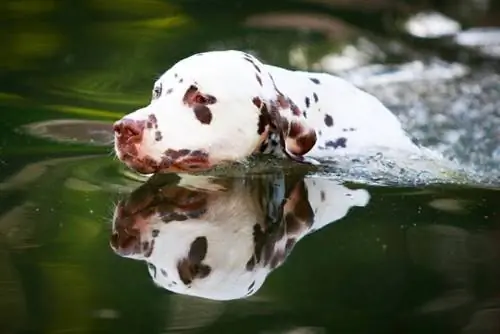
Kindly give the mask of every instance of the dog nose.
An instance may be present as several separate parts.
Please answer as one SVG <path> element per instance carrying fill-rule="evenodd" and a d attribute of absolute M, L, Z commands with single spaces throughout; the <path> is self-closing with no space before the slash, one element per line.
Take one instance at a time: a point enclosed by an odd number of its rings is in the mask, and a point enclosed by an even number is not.
<path fill-rule="evenodd" d="M 134 139 L 139 140 L 141 139 L 145 126 L 145 122 L 128 119 L 123 119 L 114 123 L 113 128 L 115 135 L 121 139 L 127 141 L 131 139 L 134 140 Z"/>

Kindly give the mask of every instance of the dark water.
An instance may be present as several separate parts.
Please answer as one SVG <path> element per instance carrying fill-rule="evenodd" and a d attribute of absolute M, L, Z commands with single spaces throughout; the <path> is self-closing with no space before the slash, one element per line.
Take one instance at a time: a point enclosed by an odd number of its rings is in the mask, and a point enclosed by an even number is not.
<path fill-rule="evenodd" d="M 166 332 L 269 333 L 500 333 L 500 225 L 498 167 L 500 159 L 500 54 L 500 1 L 254 1 L 100 1 L 8 0 L 0 4 L 2 50 L 0 62 L 0 333 L 161 333 Z M 177 60 L 197 51 L 231 48 L 253 52 L 268 62 L 282 66 L 336 72 L 375 94 L 400 116 L 407 128 L 423 143 L 473 168 L 481 177 L 474 185 L 378 186 L 364 180 L 342 184 L 342 178 L 291 169 L 244 173 L 237 170 L 209 182 L 203 179 L 156 178 L 146 184 L 130 175 L 111 153 L 110 122 L 149 102 L 152 81 Z M 404 23 L 419 12 L 438 11 L 454 19 L 439 37 L 433 21 L 423 26 L 436 34 L 429 38 Z M 188 293 L 233 300 L 220 301 L 167 291 L 157 285 L 178 289 L 189 284 Z"/>

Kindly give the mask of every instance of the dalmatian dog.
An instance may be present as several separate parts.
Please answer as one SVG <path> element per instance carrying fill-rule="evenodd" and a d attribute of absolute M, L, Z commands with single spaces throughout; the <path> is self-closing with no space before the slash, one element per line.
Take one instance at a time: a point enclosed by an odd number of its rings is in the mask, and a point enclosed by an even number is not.
<path fill-rule="evenodd" d="M 135 190 L 124 200 L 118 203 L 113 218 L 113 230 L 110 240 L 111 249 L 120 256 L 146 262 L 152 279 L 156 285 L 172 292 L 214 300 L 231 300 L 249 297 L 259 290 L 270 273 L 284 263 L 298 241 L 309 234 L 343 218 L 354 207 L 365 207 L 371 198 L 365 189 L 350 189 L 332 180 L 320 178 L 287 175 L 277 179 L 266 176 L 226 179 L 216 179 L 209 182 L 197 179 L 167 184 L 155 181 L 156 174 Z"/>
<path fill-rule="evenodd" d="M 364 155 L 382 153 L 386 156 L 400 152 L 411 155 L 422 153 L 423 148 L 416 145 L 404 129 L 396 116 L 375 97 L 340 78 L 329 74 L 295 71 L 264 64 L 254 56 L 235 50 L 203 52 L 182 59 L 165 72 L 154 84 L 150 104 L 127 115 L 114 123 L 114 146 L 117 157 L 134 171 L 144 174 L 203 171 L 226 162 L 239 162 L 254 154 L 271 154 L 305 164 L 321 164 L 322 160 L 349 155 Z"/>

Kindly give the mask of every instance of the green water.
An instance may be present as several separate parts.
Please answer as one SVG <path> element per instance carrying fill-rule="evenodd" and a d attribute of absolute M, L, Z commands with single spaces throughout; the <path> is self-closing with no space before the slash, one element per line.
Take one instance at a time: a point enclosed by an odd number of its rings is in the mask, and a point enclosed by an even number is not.
<path fill-rule="evenodd" d="M 344 3 L 305 1 L 118 1 L 114 2 L 30 0 L 25 2 L 10 0 L 0 3 L 2 51 L 0 55 L 0 311 L 0 333 L 168 333 L 172 332 L 227 333 L 500 333 L 500 219 L 498 186 L 443 185 L 388 187 L 350 183 L 346 187 L 367 190 L 371 199 L 365 207 L 352 207 L 345 216 L 300 240 L 281 266 L 270 273 L 262 287 L 250 298 L 221 302 L 172 293 L 154 284 L 143 261 L 121 257 L 110 247 L 114 207 L 120 200 L 127 200 L 140 185 L 112 155 L 109 132 L 111 121 L 149 102 L 152 80 L 177 60 L 195 52 L 221 48 L 243 49 L 257 52 L 264 60 L 289 67 L 311 66 L 327 54 L 338 52 L 357 35 L 378 43 L 387 56 L 382 59 L 373 56 L 369 62 L 399 63 L 435 55 L 447 61 L 459 61 L 490 74 L 498 66 L 497 58 L 437 41 L 420 40 L 401 33 L 402 20 L 419 8 L 437 8 L 468 26 L 494 25 L 500 15 L 498 1 L 491 1 L 487 9 L 475 7 L 466 1 L 418 1 Z M 236 171 L 221 181 L 229 188 L 245 183 L 249 190 L 233 194 L 266 203 L 266 191 L 280 174 L 246 176 Z M 484 133 L 489 141 L 460 144 L 465 158 L 474 158 L 478 168 L 493 172 L 496 132 Z M 288 169 L 284 187 L 288 190 L 304 180 L 303 170 Z M 54 120 L 95 121 L 44 128 L 32 125 Z M 300 15 L 285 20 L 265 19 L 271 13 Z M 493 93 L 496 81 L 488 83 L 494 87 L 483 94 L 492 104 L 497 100 Z M 396 40 L 407 48 L 397 52 L 385 45 Z M 436 143 L 436 137 L 423 135 L 423 142 Z M 494 114 L 486 123 L 493 124 L 499 118 Z M 287 195 L 273 198 L 279 204 Z M 402 111 L 412 125 L 414 120 Z M 165 189 L 177 187 L 174 182 Z"/>

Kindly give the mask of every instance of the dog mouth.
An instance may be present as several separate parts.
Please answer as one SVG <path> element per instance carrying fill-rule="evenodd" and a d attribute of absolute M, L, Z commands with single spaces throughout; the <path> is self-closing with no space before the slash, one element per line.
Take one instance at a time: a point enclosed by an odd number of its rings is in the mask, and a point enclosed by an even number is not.
<path fill-rule="evenodd" d="M 190 172 L 195 172 L 209 170 L 212 166 L 209 160 L 209 155 L 205 151 L 184 149 L 177 150 L 169 149 L 162 155 L 160 159 L 155 159 L 148 155 L 140 156 L 139 151 L 138 144 L 134 143 L 121 144 L 123 145 L 118 144 L 116 149 L 118 158 L 130 168 L 135 171 L 142 174 L 163 173 Z"/>

